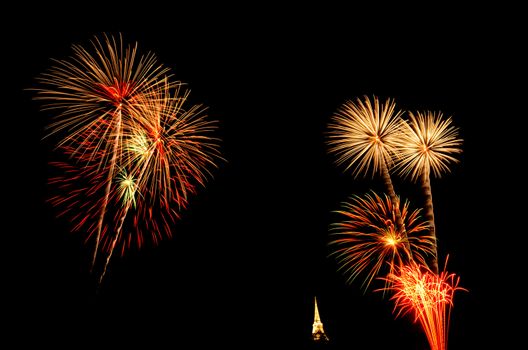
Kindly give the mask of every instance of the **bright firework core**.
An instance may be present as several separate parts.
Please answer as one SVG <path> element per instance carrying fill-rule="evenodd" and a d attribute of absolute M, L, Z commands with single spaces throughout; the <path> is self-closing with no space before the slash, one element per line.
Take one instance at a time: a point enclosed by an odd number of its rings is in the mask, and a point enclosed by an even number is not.
<path fill-rule="evenodd" d="M 400 240 L 396 238 L 391 236 L 386 236 L 388 237 L 385 237 L 386 244 L 390 246 L 394 246 L 398 244 L 400 241 Z"/>

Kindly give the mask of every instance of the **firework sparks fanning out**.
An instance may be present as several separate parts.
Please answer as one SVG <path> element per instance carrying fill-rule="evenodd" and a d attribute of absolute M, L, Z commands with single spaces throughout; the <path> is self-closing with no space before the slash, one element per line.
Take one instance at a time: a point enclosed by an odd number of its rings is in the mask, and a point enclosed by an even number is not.
<path fill-rule="evenodd" d="M 453 303 L 454 293 L 458 290 L 466 290 L 458 286 L 460 278 L 453 274 L 449 274 L 445 271 L 438 274 L 432 272 L 413 262 L 407 265 L 398 267 L 396 271 L 389 274 L 386 279 L 391 284 L 388 288 L 394 292 L 392 298 L 395 303 L 395 311 L 398 317 L 407 314 L 414 314 L 415 321 L 419 321 L 425 333 L 432 350 L 446 350 L 447 348 L 450 313 Z"/>
<path fill-rule="evenodd" d="M 388 196 L 381 197 L 374 192 L 362 198 L 357 196 L 352 198 L 352 203 L 343 203 L 343 209 L 337 212 L 345 216 L 346 220 L 333 225 L 333 234 L 338 237 L 329 244 L 336 247 L 333 253 L 337 258 L 340 264 L 340 269 L 349 275 L 348 282 L 351 282 L 361 274 L 367 274 L 363 284 L 366 290 L 374 278 L 379 275 L 381 268 L 388 267 L 390 273 L 396 267 L 411 260 L 411 256 L 421 263 L 425 263 L 425 256 L 433 253 L 433 240 L 426 234 L 427 230 L 426 224 L 419 220 L 419 210 L 409 211 L 409 202 L 405 201 L 400 211 L 407 230 L 406 234 L 396 228 L 394 224 L 396 216 L 392 202 Z M 408 251 L 408 247 L 412 248 L 412 254 Z"/>
<path fill-rule="evenodd" d="M 330 125 L 329 140 L 330 151 L 338 156 L 337 164 L 346 164 L 346 170 L 357 164 L 354 172 L 356 176 L 362 173 L 367 174 L 371 168 L 373 174 L 382 172 L 384 166 L 393 164 L 393 157 L 395 153 L 395 148 L 401 122 L 401 112 L 395 112 L 395 102 L 389 99 L 384 104 L 380 104 L 378 99 L 374 98 L 373 104 L 366 96 L 364 100 L 357 99 L 356 103 L 348 100 L 333 117 L 333 121 Z"/>
<path fill-rule="evenodd" d="M 46 87 L 37 89 L 37 100 L 44 101 L 44 109 L 59 112 L 48 136 L 54 134 L 64 136 L 57 145 L 68 157 L 67 161 L 53 163 L 65 173 L 51 179 L 50 183 L 56 184 L 62 192 L 50 200 L 52 204 L 61 206 L 64 214 L 71 214 L 75 229 L 87 232 L 87 240 L 95 239 L 92 269 L 96 261 L 97 253 L 102 250 L 107 254 L 100 280 L 104 277 L 108 263 L 116 247 L 120 247 L 121 253 L 133 245 L 141 247 L 148 232 L 155 244 L 164 236 L 171 237 L 171 225 L 187 205 L 189 195 L 195 193 L 197 185 L 204 186 L 217 159 L 221 159 L 218 149 L 219 140 L 211 136 L 216 127 L 215 122 L 207 120 L 204 107 L 187 103 L 189 92 L 182 89 L 182 83 L 170 82 L 167 69 L 158 64 L 152 54 L 137 58 L 137 46 L 124 48 L 123 40 L 105 36 L 105 43 L 97 39 L 93 42 L 94 54 L 79 46 L 74 46 L 74 57 L 69 61 L 56 61 L 56 66 L 38 79 Z"/>
<path fill-rule="evenodd" d="M 421 174 L 428 174 L 432 173 L 439 178 L 443 172 L 449 172 L 448 164 L 459 162 L 452 154 L 457 154 L 462 152 L 460 148 L 462 140 L 458 138 L 458 129 L 451 125 L 451 118 L 443 119 L 442 114 L 430 112 L 422 113 L 418 112 L 417 114 L 409 113 L 410 121 L 403 124 L 403 132 L 400 139 L 397 141 L 398 159 L 398 167 L 403 175 L 408 175 L 414 180 L 418 179 Z"/>
<path fill-rule="evenodd" d="M 98 146 L 93 151 L 97 151 L 101 147 L 112 147 L 111 140 L 120 135 L 123 121 L 130 118 L 138 97 L 144 97 L 155 91 L 156 86 L 163 83 L 163 79 L 168 73 L 168 69 L 157 63 L 156 57 L 150 53 L 145 56 L 137 57 L 137 45 L 125 47 L 121 36 L 118 40 L 105 36 L 105 42 L 95 39 L 92 43 L 94 54 L 80 46 L 73 45 L 74 56 L 67 60 L 55 60 L 55 66 L 38 78 L 43 87 L 36 89 L 37 95 L 34 99 L 43 101 L 45 110 L 56 112 L 55 121 L 48 126 L 49 135 L 59 133 L 62 138 L 61 144 L 66 144 L 82 135 L 83 139 L 90 142 L 95 140 Z M 90 135 L 83 132 L 88 129 L 92 129 Z M 79 151 L 85 151 L 81 143 Z M 110 157 L 114 152 L 109 152 Z"/>

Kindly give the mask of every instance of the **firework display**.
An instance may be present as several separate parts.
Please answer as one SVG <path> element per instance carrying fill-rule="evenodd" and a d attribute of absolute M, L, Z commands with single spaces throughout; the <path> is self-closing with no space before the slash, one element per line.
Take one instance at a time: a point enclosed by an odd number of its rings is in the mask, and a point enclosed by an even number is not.
<path fill-rule="evenodd" d="M 123 38 L 104 35 L 102 40 L 96 37 L 89 49 L 73 45 L 73 56 L 66 60 L 56 60 L 53 67 L 38 77 L 39 84 L 35 99 L 43 103 L 43 110 L 54 114 L 54 121 L 48 127 L 47 138 L 57 138 L 56 150 L 64 155 L 65 160 L 51 163 L 59 172 L 48 181 L 60 190 L 59 194 L 51 197 L 49 201 L 60 209 L 60 214 L 68 216 L 73 224 L 72 229 L 86 234 L 86 240 L 94 243 L 92 270 L 97 263 L 99 254 L 103 254 L 99 283 L 103 278 L 112 255 L 116 249 L 122 254 L 132 246 L 141 247 L 147 240 L 157 244 L 162 237 L 171 237 L 173 224 L 181 211 L 187 207 L 190 196 L 212 176 L 211 170 L 220 158 L 219 141 L 214 135 L 216 122 L 207 118 L 205 106 L 188 103 L 189 92 L 181 82 L 173 81 L 169 69 L 162 66 L 153 54 L 139 55 L 137 45 L 125 45 Z"/>
<path fill-rule="evenodd" d="M 381 174 L 389 194 L 381 196 L 375 193 L 367 193 L 364 197 L 354 196 L 350 202 L 345 202 L 337 213 L 341 215 L 342 220 L 331 225 L 331 233 L 334 239 L 328 243 L 341 269 L 347 276 L 347 282 L 351 283 L 360 276 L 365 276 L 362 285 L 366 290 L 375 279 L 384 280 L 385 286 L 376 290 L 393 293 L 396 315 L 415 313 L 415 322 L 419 320 L 431 348 L 435 350 L 446 350 L 449 319 L 455 290 L 461 290 L 458 276 L 438 269 L 438 253 L 430 181 L 430 174 L 437 176 L 449 171 L 449 164 L 458 162 L 454 155 L 461 153 L 462 140 L 458 136 L 458 129 L 451 125 L 451 118 L 444 119 L 441 113 L 429 112 L 408 113 L 408 119 L 404 118 L 404 112 L 395 112 L 395 102 L 389 99 L 381 106 L 376 96 L 372 99 L 365 97 L 354 101 L 347 101 L 337 111 L 329 125 L 328 140 L 329 152 L 337 156 L 337 165 L 343 165 L 355 175 L 366 174 L 372 169 L 372 175 Z M 408 200 L 401 206 L 390 176 L 392 172 L 414 180 L 421 179 L 421 185 L 425 199 L 424 210 L 425 220 L 421 219 L 419 210 L 410 212 Z"/>
<path fill-rule="evenodd" d="M 207 116 L 207 107 L 193 102 L 186 84 L 177 80 L 169 67 L 164 66 L 152 52 L 141 53 L 137 43 L 127 43 L 122 36 L 102 35 L 92 39 L 87 46 L 73 45 L 70 58 L 54 60 L 49 69 L 37 77 L 34 100 L 40 103 L 42 112 L 51 118 L 44 139 L 53 145 L 49 185 L 51 194 L 47 200 L 70 225 L 71 230 L 79 234 L 89 249 L 89 268 L 96 276 L 98 287 L 102 284 L 114 258 L 173 237 L 176 223 L 191 205 L 191 198 L 207 185 L 222 158 L 219 138 L 215 136 L 219 124 Z M 408 112 L 393 99 L 364 96 L 343 102 L 330 118 L 326 135 L 327 152 L 335 158 L 335 165 L 353 178 L 368 177 L 384 186 L 385 193 L 371 189 L 365 193 L 353 193 L 333 212 L 338 218 L 329 225 L 329 256 L 337 261 L 338 272 L 344 275 L 345 284 L 358 284 L 363 291 L 383 292 L 394 305 L 394 317 L 409 317 L 418 324 L 432 350 L 447 350 L 450 316 L 456 291 L 467 291 L 460 286 L 460 277 L 447 271 L 447 260 L 439 256 L 437 233 L 430 177 L 439 178 L 450 171 L 462 152 L 458 128 L 443 113 L 430 111 Z M 419 204 L 396 192 L 395 176 L 410 181 L 422 190 Z M 442 270 L 439 261 L 446 261 Z"/>

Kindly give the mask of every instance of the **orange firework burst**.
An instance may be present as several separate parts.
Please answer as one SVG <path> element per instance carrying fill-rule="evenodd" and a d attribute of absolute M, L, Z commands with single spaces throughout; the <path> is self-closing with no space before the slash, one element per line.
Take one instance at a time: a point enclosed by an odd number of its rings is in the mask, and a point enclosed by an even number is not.
<path fill-rule="evenodd" d="M 96 51 L 93 55 L 82 47 L 74 46 L 75 55 L 71 61 L 57 61 L 57 65 L 39 79 L 47 88 L 37 89 L 37 99 L 45 101 L 45 109 L 60 111 L 50 133 L 65 134 L 58 147 L 69 157 L 68 161 L 55 163 L 65 173 L 50 180 L 62 190 L 61 194 L 51 198 L 51 202 L 63 208 L 63 214 L 68 213 L 74 222 L 73 229 L 87 231 L 87 240 L 95 239 L 92 269 L 99 250 L 107 253 L 101 280 L 114 250 L 118 247 L 122 252 L 133 245 L 141 247 L 148 233 L 155 244 L 164 236 L 171 236 L 171 225 L 187 205 L 189 194 L 195 193 L 197 184 L 203 186 L 216 160 L 221 159 L 218 149 L 219 140 L 211 136 L 217 122 L 208 120 L 203 106 L 188 104 L 189 91 L 182 89 L 182 83 L 172 83 L 166 75 L 168 70 L 157 64 L 152 54 L 136 59 L 136 46 L 124 48 L 123 42 L 105 36 L 106 44 L 97 39 L 92 43 Z"/>
<path fill-rule="evenodd" d="M 431 349 L 436 350 L 446 350 L 447 348 L 450 313 L 453 303 L 454 293 L 458 290 L 467 290 L 459 286 L 459 278 L 454 274 L 450 274 L 445 271 L 437 274 L 414 262 L 411 262 L 407 265 L 401 266 L 384 279 L 392 285 L 387 288 L 391 290 L 395 293 L 391 298 L 395 303 L 394 311 L 397 317 L 407 314 L 413 314 L 415 321 L 419 321 L 425 333 Z"/>
<path fill-rule="evenodd" d="M 137 57 L 137 44 L 133 46 L 125 46 L 121 36 L 117 39 L 104 35 L 104 42 L 97 38 L 92 41 L 93 53 L 81 46 L 73 45 L 73 56 L 68 60 L 55 60 L 55 65 L 48 71 L 37 78 L 43 87 L 34 89 L 37 93 L 35 100 L 43 101 L 43 109 L 57 113 L 54 122 L 48 126 L 49 135 L 59 133 L 63 139 L 58 144 L 65 144 L 81 136 L 89 141 L 96 140 L 99 147 L 113 147 L 113 143 L 108 141 L 121 134 L 123 124 L 130 119 L 138 98 L 148 96 L 169 72 L 168 68 L 164 68 L 151 53 Z M 83 133 L 89 128 L 92 133 Z"/>
<path fill-rule="evenodd" d="M 401 210 L 401 215 L 406 227 L 406 233 L 397 229 L 394 224 L 396 219 L 396 211 L 389 197 L 385 194 L 383 198 L 374 192 L 363 197 L 354 196 L 351 203 L 347 202 L 343 203 L 343 210 L 336 211 L 345 216 L 346 220 L 332 225 L 333 234 L 339 237 L 329 243 L 336 248 L 332 254 L 336 255 L 341 268 L 348 276 L 348 283 L 352 281 L 362 274 L 366 274 L 363 286 L 366 290 L 374 278 L 379 275 L 381 269 L 386 266 L 391 273 L 395 267 L 414 259 L 421 263 L 425 263 L 425 256 L 433 253 L 433 240 L 423 232 L 427 232 L 427 225 L 421 221 L 419 215 L 420 210 L 409 211 L 409 202 L 405 201 Z M 412 251 L 408 252 L 408 246 Z"/>
<path fill-rule="evenodd" d="M 150 54 L 137 58 L 137 45 L 124 47 L 123 40 L 105 36 L 104 44 L 97 38 L 92 42 L 93 54 L 81 46 L 73 45 L 74 56 L 67 60 L 56 60 L 56 65 L 38 78 L 43 87 L 36 89 L 37 95 L 34 99 L 43 101 L 44 105 L 43 109 L 58 113 L 53 124 L 49 124 L 49 135 L 59 133 L 64 136 L 58 145 L 76 145 L 76 148 L 69 147 L 71 156 L 80 153 L 85 161 L 93 161 L 97 156 L 101 168 L 106 168 L 107 177 L 104 197 L 97 226 L 96 244 L 92 261 L 94 266 L 103 227 L 103 222 L 110 198 L 111 184 L 118 171 L 120 152 L 124 128 L 132 117 L 137 102 L 138 98 L 145 98 L 160 83 L 161 79 L 169 70 L 158 64 L 154 55 Z"/>

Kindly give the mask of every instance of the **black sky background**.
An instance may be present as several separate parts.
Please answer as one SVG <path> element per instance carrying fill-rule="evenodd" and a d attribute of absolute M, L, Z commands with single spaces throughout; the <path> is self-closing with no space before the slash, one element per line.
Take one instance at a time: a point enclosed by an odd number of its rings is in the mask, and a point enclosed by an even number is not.
<path fill-rule="evenodd" d="M 19 342 L 74 347 L 90 343 L 120 348 L 144 343 L 148 348 L 203 348 L 222 345 L 256 348 L 281 342 L 293 349 L 307 349 L 313 320 L 313 296 L 317 295 L 324 326 L 336 349 L 370 348 L 427 349 L 422 331 L 407 318 L 394 320 L 391 303 L 378 293 L 362 293 L 358 284 L 347 285 L 328 256 L 328 225 L 338 218 L 332 212 L 351 195 L 384 190 L 381 179 L 352 179 L 326 152 L 324 132 L 332 114 L 345 100 L 364 95 L 395 98 L 399 108 L 410 110 L 440 110 L 452 117 L 464 140 L 462 161 L 444 178 L 431 180 L 441 261 L 449 254 L 448 270 L 457 273 L 468 292 L 457 293 L 451 320 L 450 349 L 484 348 L 493 341 L 513 345 L 518 334 L 512 316 L 520 309 L 517 271 L 522 255 L 517 252 L 527 229 L 512 224 L 523 206 L 513 203 L 521 188 L 512 159 L 518 138 L 510 137 L 522 128 L 524 100 L 517 98 L 515 82 L 521 79 L 518 33 L 514 19 L 500 25 L 497 18 L 508 19 L 515 10 L 439 8 L 421 9 L 420 14 L 401 17 L 388 9 L 351 7 L 346 9 L 296 8 L 186 8 L 175 5 L 169 10 L 94 11 L 93 7 L 71 12 L 68 16 L 34 10 L 32 17 L 20 10 L 12 12 L 19 25 L 4 28 L 6 98 L 4 102 L 8 148 L 4 166 L 6 201 L 3 299 L 9 326 L 1 331 Z M 87 45 L 94 35 L 122 33 L 127 42 L 138 41 L 141 53 L 151 52 L 191 89 L 191 101 L 209 106 L 209 117 L 218 120 L 224 158 L 211 182 L 194 197 L 174 229 L 174 238 L 113 260 L 104 284 L 96 294 L 94 278 L 88 271 L 91 249 L 45 201 L 50 192 L 46 184 L 52 145 L 41 139 L 50 115 L 41 111 L 27 88 L 35 87 L 35 77 L 51 66 L 50 58 L 67 58 L 73 44 Z M 393 177 L 396 191 L 417 207 L 422 199 L 418 186 Z"/>

